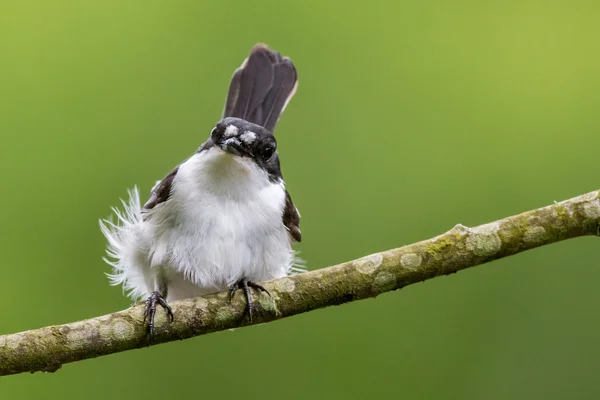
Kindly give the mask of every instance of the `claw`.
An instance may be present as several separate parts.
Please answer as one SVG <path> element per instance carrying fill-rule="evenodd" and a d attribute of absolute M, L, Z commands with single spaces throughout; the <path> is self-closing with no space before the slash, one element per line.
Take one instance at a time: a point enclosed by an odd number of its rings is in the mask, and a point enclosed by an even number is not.
<path fill-rule="evenodd" d="M 232 300 L 234 296 L 236 291 L 240 289 L 239 283 L 235 283 L 231 288 L 229 294 L 229 298 L 230 302 Z"/>
<path fill-rule="evenodd" d="M 269 291 L 261 285 L 251 281 L 247 281 L 247 285 L 252 288 L 256 289 L 269 295 L 269 297 L 272 297 Z"/>
<path fill-rule="evenodd" d="M 156 311 L 156 306 L 159 305 L 165 310 L 168 316 L 171 324 L 174 319 L 174 315 L 172 310 L 165 300 L 158 291 L 153 291 L 146 301 L 145 306 L 143 322 L 149 321 L 147 327 L 149 335 L 151 341 L 154 335 L 154 322 Z"/>
<path fill-rule="evenodd" d="M 271 298 L 271 295 L 268 290 L 261 285 L 254 282 L 242 279 L 231 287 L 229 295 L 230 295 L 230 300 L 232 299 L 236 291 L 242 289 L 246 297 L 246 307 L 244 312 L 244 316 L 248 315 L 250 323 L 252 323 L 253 318 L 254 305 L 250 288 L 252 288 L 268 294 Z"/>
<path fill-rule="evenodd" d="M 243 279 L 232 286 L 229 292 L 229 300 L 233 299 L 233 297 L 238 290 L 243 290 L 246 297 L 246 307 L 244 311 L 244 316 L 248 315 L 248 318 L 252 324 L 252 314 L 254 311 L 254 303 L 252 300 L 252 292 L 250 288 L 258 290 L 267 294 L 271 297 L 271 293 L 261 285 L 255 282 L 250 281 Z"/>

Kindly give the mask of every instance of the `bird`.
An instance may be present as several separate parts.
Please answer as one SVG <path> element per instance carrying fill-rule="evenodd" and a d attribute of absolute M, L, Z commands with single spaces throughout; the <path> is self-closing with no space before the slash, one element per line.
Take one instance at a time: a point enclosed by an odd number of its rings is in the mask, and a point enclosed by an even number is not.
<path fill-rule="evenodd" d="M 297 71 L 291 59 L 259 42 L 254 46 L 240 67 L 234 71 L 227 94 L 222 117 L 211 130 L 208 138 L 197 150 L 154 185 L 146 202 L 142 206 L 137 185 L 129 190 L 127 200 L 121 200 L 122 208 L 112 207 L 114 217 L 100 220 L 100 228 L 107 240 L 105 261 L 112 267 L 112 272 L 107 274 L 112 285 L 120 285 L 134 301 L 145 300 L 144 321 L 151 338 L 154 333 L 154 319 L 158 306 L 163 307 L 172 323 L 174 315 L 169 303 L 176 300 L 229 290 L 231 296 L 242 289 L 246 302 L 245 313 L 251 321 L 254 308 L 252 288 L 260 295 L 271 295 L 260 283 L 300 272 L 305 268 L 291 245 L 301 241 L 300 214 L 293 202 L 283 179 L 274 131 L 279 119 L 298 87 Z"/>

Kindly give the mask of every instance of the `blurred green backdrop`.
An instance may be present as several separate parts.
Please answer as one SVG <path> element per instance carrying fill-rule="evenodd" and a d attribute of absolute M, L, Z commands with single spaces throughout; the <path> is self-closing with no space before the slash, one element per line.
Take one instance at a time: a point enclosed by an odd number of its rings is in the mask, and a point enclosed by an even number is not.
<path fill-rule="evenodd" d="M 136 183 L 144 191 L 205 140 L 221 112 L 229 78 L 254 43 L 263 41 L 293 58 L 299 70 L 300 87 L 277 131 L 285 179 L 302 216 L 303 243 L 299 247 L 311 270 L 441 234 L 457 223 L 476 225 L 600 188 L 598 162 L 600 142 L 600 3 L 588 1 L 421 1 L 372 1 L 360 6 L 346 2 L 192 1 L 0 1 L 1 261 L 0 295 L 2 300 L 0 334 L 93 317 L 125 308 L 130 302 L 102 275 L 109 269 L 101 260 L 105 244 L 96 223 Z M 57 374 L 27 374 L 0 378 L 1 399 L 298 398 L 582 399 L 599 397 L 600 338 L 600 249 L 598 239 L 585 238 L 553 245 L 369 300 L 314 312 L 281 321 L 66 365 Z"/>

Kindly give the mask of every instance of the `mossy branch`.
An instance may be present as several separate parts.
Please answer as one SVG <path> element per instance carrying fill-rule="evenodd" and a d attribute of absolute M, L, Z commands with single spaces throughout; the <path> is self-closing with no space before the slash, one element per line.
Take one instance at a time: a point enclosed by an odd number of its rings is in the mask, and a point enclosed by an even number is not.
<path fill-rule="evenodd" d="M 595 191 L 566 201 L 473 228 L 458 225 L 444 234 L 428 240 L 375 254 L 327 268 L 264 283 L 272 296 L 257 296 L 259 306 L 254 318 L 253 324 L 263 323 L 316 309 L 371 297 L 431 278 L 452 273 L 530 249 L 571 238 L 588 235 L 600 235 L 600 191 Z M 0 375 L 39 371 L 53 372 L 66 363 L 142 347 L 149 345 L 143 320 L 143 305 L 136 305 L 124 311 L 73 323 L 0 336 Z M 175 314 L 175 321 L 169 326 L 162 311 L 157 315 L 155 344 L 187 338 L 216 331 L 239 327 L 249 323 L 242 317 L 245 303 L 239 294 L 230 302 L 226 293 L 212 295 L 173 302 L 171 305 Z"/>

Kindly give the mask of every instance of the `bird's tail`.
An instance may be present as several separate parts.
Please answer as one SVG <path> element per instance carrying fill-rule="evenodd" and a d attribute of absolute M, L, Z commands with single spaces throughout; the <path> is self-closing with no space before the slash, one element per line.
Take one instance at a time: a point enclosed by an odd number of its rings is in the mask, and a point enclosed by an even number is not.
<path fill-rule="evenodd" d="M 273 132 L 279 118 L 288 103 L 295 93 L 298 83 L 296 70 L 290 58 L 282 57 L 280 53 L 272 50 L 264 44 L 257 44 L 252 49 L 249 56 L 234 73 L 230 85 L 224 111 L 223 117 L 237 117 L 264 127 L 271 132 Z"/>

